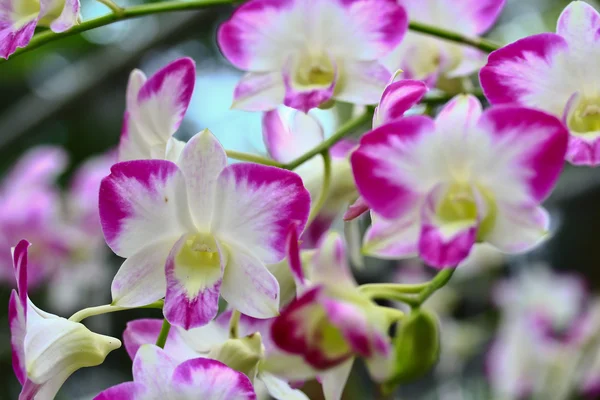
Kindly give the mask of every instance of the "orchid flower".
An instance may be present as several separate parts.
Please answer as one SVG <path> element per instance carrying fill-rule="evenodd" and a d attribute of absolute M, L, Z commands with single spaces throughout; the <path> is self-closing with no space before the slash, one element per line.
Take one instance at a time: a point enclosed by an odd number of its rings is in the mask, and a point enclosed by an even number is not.
<path fill-rule="evenodd" d="M 209 399 L 236 400 L 256 400 L 256 395 L 254 389 L 249 379 L 245 375 L 230 368 L 218 361 L 204 358 L 196 358 L 182 362 L 178 362 L 167 352 L 156 346 L 148 344 L 141 347 L 137 353 L 133 365 L 133 382 L 126 382 L 110 388 L 97 395 L 93 400 L 112 400 L 116 399 L 145 400 L 179 399 L 184 400 Z"/>
<path fill-rule="evenodd" d="M 409 31 L 402 42 L 385 59 L 385 64 L 390 70 L 403 69 L 406 78 L 423 80 L 430 86 L 434 87 L 440 78 L 454 78 L 467 76 L 475 72 L 484 65 L 487 56 L 484 52 L 431 36 Z M 444 29 L 448 29 L 468 37 L 475 37 L 480 36 L 492 26 L 502 11 L 506 0 L 398 0 L 399 4 L 405 8 L 411 21 L 415 21 Z"/>
<path fill-rule="evenodd" d="M 475 97 L 460 95 L 451 100 L 441 111 L 435 120 L 425 116 L 411 116 L 379 127 L 363 136 L 359 148 L 350 157 L 358 189 L 372 210 L 373 223 L 366 235 L 364 249 L 365 253 L 385 258 L 399 258 L 419 255 L 429 265 L 440 268 L 455 266 L 467 257 L 476 242 L 487 242 L 504 252 L 520 252 L 528 249 L 543 239 L 548 229 L 549 216 L 539 204 L 549 195 L 562 169 L 568 138 L 567 131 L 558 119 L 541 111 L 519 107 L 495 107 L 482 112 L 481 104 Z"/>
<path fill-rule="evenodd" d="M 174 326 L 169 333 L 165 347 L 165 351 L 179 363 L 199 357 L 210 358 L 226 363 L 230 367 L 246 374 L 254 384 L 263 383 L 270 395 L 279 400 L 307 400 L 306 396 L 301 391 L 291 388 L 287 381 L 278 376 L 278 369 L 283 367 L 282 372 L 292 376 L 296 380 L 302 380 L 315 375 L 314 370 L 303 364 L 297 356 L 284 354 L 278 351 L 273 344 L 270 335 L 271 318 L 259 320 L 241 314 L 238 334 L 241 339 L 230 339 L 228 326 L 231 315 L 231 310 L 223 313 L 207 325 L 203 327 L 187 330 Z M 161 329 L 162 321 L 157 319 L 144 319 L 129 322 L 123 336 L 125 347 L 133 360 L 141 345 L 155 343 Z M 235 343 L 239 345 L 241 341 L 258 341 L 259 348 L 253 351 L 235 352 L 232 360 L 227 354 L 223 349 Z"/>
<path fill-rule="evenodd" d="M 250 0 L 239 7 L 230 19 L 221 26 L 218 32 L 218 43 L 225 57 L 236 67 L 249 72 L 235 88 L 233 107 L 250 111 L 262 111 L 271 110 L 282 104 L 305 112 L 332 99 L 359 104 L 375 104 L 391 74 L 379 60 L 400 43 L 407 29 L 408 21 L 404 9 L 392 0 Z"/>
<path fill-rule="evenodd" d="M 296 220 L 303 229 L 308 217 L 311 200 L 298 175 L 282 169 L 260 165 L 239 163 L 227 166 L 225 150 L 209 130 L 205 130 L 192 137 L 182 151 L 177 164 L 164 160 L 138 160 L 115 164 L 100 186 L 100 215 L 106 241 L 116 254 L 127 259 L 113 280 L 112 293 L 114 305 L 133 307 L 144 305 L 165 297 L 164 313 L 169 322 L 187 329 L 208 324 L 217 314 L 219 295 L 240 312 L 258 318 L 269 318 L 278 314 L 280 285 L 264 265 L 280 261 L 285 256 L 285 239 L 289 223 Z"/>
<path fill-rule="evenodd" d="M 264 114 L 262 124 L 264 144 L 271 158 L 282 163 L 288 163 L 320 144 L 324 141 L 324 132 L 321 123 L 312 115 L 296 111 L 289 122 L 283 119 L 280 111 L 274 110 Z M 357 195 L 349 163 L 349 153 L 355 147 L 356 143 L 350 140 L 341 140 L 330 149 L 331 163 L 331 182 L 328 195 L 319 213 L 314 220 L 306 229 L 301 239 L 305 248 L 314 248 L 323 234 L 329 229 L 342 208 Z M 324 164 L 321 157 L 315 157 L 300 166 L 295 170 L 301 177 L 311 196 L 313 203 L 318 197 L 322 189 L 324 170 Z"/>
<path fill-rule="evenodd" d="M 304 267 L 300 260 L 297 235 L 292 228 L 288 237 L 288 250 L 290 263 L 299 289 L 299 297 L 280 313 L 272 325 L 272 336 L 276 345 L 288 353 L 301 355 L 308 364 L 321 371 L 320 377 L 327 400 L 339 400 L 356 356 L 364 357 L 371 373 L 376 380 L 381 381 L 385 379 L 390 371 L 392 351 L 388 331 L 392 321 L 377 305 L 358 291 L 347 262 L 344 243 L 338 234 L 331 232 L 322 238 L 321 242 L 309 265 Z"/>
<path fill-rule="evenodd" d="M 556 33 L 544 33 L 527 37 L 506 46 L 490 54 L 487 65 L 480 71 L 480 79 L 485 95 L 492 104 L 512 103 L 544 110 L 561 118 L 570 131 L 570 139 L 566 159 L 573 164 L 595 166 L 600 164 L 600 98 L 598 94 L 597 71 L 600 49 L 596 33 L 600 27 L 600 15 L 592 6 L 582 1 L 573 1 L 563 11 L 558 21 Z"/>
<path fill-rule="evenodd" d="M 189 58 L 182 58 L 172 62 L 147 79 L 142 71 L 136 69 L 131 72 L 127 89 L 125 114 L 118 153 L 118 161 L 125 161 L 141 159 L 166 159 L 172 161 L 177 161 L 185 143 L 172 137 L 179 127 L 188 108 L 194 88 L 196 77 L 194 61 Z"/>
<path fill-rule="evenodd" d="M 13 250 L 15 275 L 18 289 L 12 291 L 9 304 L 9 320 L 14 373 L 23 387 L 18 400 L 42 400 L 53 399 L 65 380 L 78 369 L 101 364 L 109 352 L 120 347 L 122 343 L 117 339 L 91 332 L 83 325 L 40 310 L 29 300 L 27 292 L 27 267 L 29 242 L 22 240 Z"/>
<path fill-rule="evenodd" d="M 61 211 L 62 207 L 59 188 L 55 181 L 66 169 L 68 161 L 66 153 L 61 148 L 50 146 L 40 146 L 27 151 L 17 162 L 4 179 L 0 188 L 0 241 L 2 252 L 0 259 L 0 279 L 14 285 L 14 275 L 10 248 L 24 236 L 36 240 L 29 261 L 29 287 L 37 286 L 68 262 L 70 243 L 65 234 L 66 228 Z"/>
<path fill-rule="evenodd" d="M 31 39 L 37 26 L 48 27 L 54 32 L 59 33 L 67 30 L 79 23 L 80 15 L 80 5 L 79 0 L 0 0 L 0 58 L 7 59 L 19 47 L 25 47 Z"/>

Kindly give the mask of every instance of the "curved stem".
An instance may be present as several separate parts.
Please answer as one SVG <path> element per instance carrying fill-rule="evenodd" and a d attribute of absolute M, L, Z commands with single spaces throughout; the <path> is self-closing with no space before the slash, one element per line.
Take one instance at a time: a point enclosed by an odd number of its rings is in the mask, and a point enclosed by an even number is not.
<path fill-rule="evenodd" d="M 331 162 L 331 157 L 328 150 L 321 153 L 323 159 L 324 167 L 323 180 L 320 193 L 316 201 L 311 208 L 307 223 L 307 227 L 311 222 L 312 223 L 318 214 L 321 210 L 327 199 L 329 195 L 332 171 Z"/>
<path fill-rule="evenodd" d="M 433 26 L 413 21 L 409 22 L 409 29 L 413 31 L 418 32 L 450 41 L 470 46 L 481 50 L 488 53 L 498 49 L 501 46 L 497 44 L 482 38 L 474 38 L 468 37 L 456 32 L 446 30 Z"/>
<path fill-rule="evenodd" d="M 431 280 L 426 288 L 419 294 L 418 299 L 418 304 L 421 305 L 436 291 L 447 284 L 447 283 L 455 272 L 455 268 L 446 268 L 441 271 Z"/>
<path fill-rule="evenodd" d="M 229 323 L 229 335 L 231 339 L 237 339 L 239 336 L 239 324 L 241 316 L 241 313 L 237 310 L 233 310 Z"/>
<path fill-rule="evenodd" d="M 414 284 L 406 284 L 384 283 L 380 283 L 364 284 L 359 286 L 358 290 L 362 293 L 368 296 L 374 295 L 379 291 L 395 291 L 410 294 L 418 294 L 428 286 L 429 282 Z"/>
<path fill-rule="evenodd" d="M 282 168 L 284 167 L 284 165 L 274 160 L 269 159 L 258 155 L 247 153 L 230 150 L 226 151 L 228 157 L 234 159 L 242 161 L 250 162 Z"/>
<path fill-rule="evenodd" d="M 119 6 L 111 0 L 96 0 L 101 3 L 113 11 L 113 13 L 118 15 L 122 14 L 124 10 L 123 8 Z"/>
<path fill-rule="evenodd" d="M 284 168 L 290 170 L 294 169 L 315 156 L 329 149 L 339 141 L 353 132 L 364 123 L 371 120 L 373 113 L 373 109 L 369 108 L 367 111 L 358 117 L 350 120 L 343 125 L 330 137 L 311 150 L 289 163 L 285 164 Z"/>
<path fill-rule="evenodd" d="M 68 320 L 75 322 L 80 322 L 84 319 L 93 316 L 105 314 L 115 312 L 133 309 L 163 309 L 164 300 L 159 300 L 144 306 L 138 307 L 125 307 L 110 305 L 106 305 L 91 307 L 81 310 L 72 315 Z"/>
<path fill-rule="evenodd" d="M 165 318 L 163 321 L 162 327 L 156 342 L 156 346 L 157 346 L 164 349 L 171 327 L 171 325 Z"/>

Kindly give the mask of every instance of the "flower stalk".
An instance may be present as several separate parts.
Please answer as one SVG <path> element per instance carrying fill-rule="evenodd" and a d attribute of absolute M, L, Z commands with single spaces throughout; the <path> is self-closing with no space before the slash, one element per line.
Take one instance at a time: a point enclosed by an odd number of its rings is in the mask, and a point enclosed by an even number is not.
<path fill-rule="evenodd" d="M 77 312 L 70 317 L 69 320 L 75 322 L 81 322 L 82 320 L 92 316 L 100 315 L 115 312 L 133 309 L 163 309 L 164 300 L 159 300 L 144 306 L 138 307 L 126 307 L 110 305 L 104 305 L 86 308 Z"/>
<path fill-rule="evenodd" d="M 164 349 L 171 328 L 171 324 L 168 322 L 166 318 L 164 318 L 162 326 L 159 335 L 156 342 L 156 346 L 157 346 Z"/>

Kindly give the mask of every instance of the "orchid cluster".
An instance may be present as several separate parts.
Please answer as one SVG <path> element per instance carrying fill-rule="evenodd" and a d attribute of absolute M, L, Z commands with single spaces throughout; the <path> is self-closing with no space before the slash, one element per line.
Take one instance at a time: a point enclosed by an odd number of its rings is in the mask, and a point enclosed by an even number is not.
<path fill-rule="evenodd" d="M 263 113 L 262 126 L 267 156 L 226 151 L 212 131 L 204 129 L 185 142 L 176 137 L 195 90 L 195 61 L 186 57 L 175 60 L 149 77 L 136 68 L 129 77 L 121 137 L 110 170 L 89 166 L 99 185 L 76 178 L 72 191 L 94 210 L 68 210 L 82 227 L 75 242 L 57 235 L 55 196 L 47 186 L 65 164 L 57 149 L 37 149 L 15 168 L 3 190 L 2 224 L 7 226 L 3 241 L 11 246 L 15 285 L 9 305 L 13 367 L 23 388 L 19 399 L 51 400 L 75 370 L 100 365 L 121 340 L 92 332 L 80 322 L 90 316 L 138 308 L 161 309 L 161 319 L 130 320 L 121 339 L 133 363 L 133 380 L 101 391 L 94 399 L 256 399 L 264 392 L 279 400 L 309 398 L 299 389 L 308 379 L 320 381 L 326 400 L 340 400 L 354 362 L 361 361 L 384 394 L 427 373 L 439 360 L 441 334 L 438 318 L 424 303 L 484 246 L 509 254 L 527 252 L 548 237 L 550 218 L 542 204 L 554 189 L 566 161 L 578 165 L 599 165 L 600 103 L 595 82 L 600 14 L 585 2 L 573 1 L 563 12 L 554 32 L 525 38 L 486 55 L 492 44 L 477 38 L 495 24 L 505 0 L 249 0 L 241 3 L 218 29 L 216 37 L 221 52 L 232 65 L 245 72 L 232 94 L 234 108 Z M 599 314 L 592 308 L 565 342 L 551 334 L 576 314 L 562 298 L 548 310 L 521 304 L 518 296 L 506 289 L 497 296 L 509 322 L 493 351 L 492 383 L 501 390 L 531 392 L 568 366 L 562 361 L 575 345 L 581 355 L 568 362 L 597 366 L 589 375 L 577 376 L 582 392 L 598 388 L 600 359 L 588 359 L 588 348 L 594 347 Z M 112 303 L 80 310 L 67 319 L 39 310 L 28 297 L 28 280 L 34 284 L 63 262 L 78 250 L 94 248 L 95 239 L 83 235 L 99 223 L 107 246 L 124 261 L 111 282 Z M 59 2 L 0 0 L 0 56 L 7 57 L 18 48 L 53 39 L 50 30 L 33 36 L 35 26 L 49 26 L 53 32 L 84 30 L 77 0 Z M 428 282 L 357 284 L 350 267 L 349 254 L 357 245 L 364 256 L 397 260 L 417 257 L 438 274 Z M 484 96 L 461 91 L 434 108 L 429 96 L 479 70 Z M 351 107 L 353 115 L 329 138 L 311 109 Z M 360 220 L 371 222 L 360 243 L 345 239 L 334 227 Z M 105 0 L 115 20 L 151 13 L 162 6 L 125 8 Z M 528 345 L 535 367 L 510 357 L 527 357 L 520 349 L 523 329 L 539 332 L 540 340 Z M 536 345 L 556 347 L 556 360 L 537 360 Z M 516 362 L 524 370 L 509 383 L 503 369 Z M 13 198 L 14 186 L 40 187 L 44 190 Z M 20 215 L 19 204 L 35 200 L 33 215 Z M 538 363 L 551 366 L 538 382 Z M 568 280 L 565 296 L 571 296 L 577 285 Z M 170 3 L 164 7 L 192 8 L 191 3 Z M 198 8 L 227 1 L 197 1 Z M 405 307 L 383 305 L 379 300 L 401 302 Z M 293 109 L 289 119 L 279 106 Z"/>

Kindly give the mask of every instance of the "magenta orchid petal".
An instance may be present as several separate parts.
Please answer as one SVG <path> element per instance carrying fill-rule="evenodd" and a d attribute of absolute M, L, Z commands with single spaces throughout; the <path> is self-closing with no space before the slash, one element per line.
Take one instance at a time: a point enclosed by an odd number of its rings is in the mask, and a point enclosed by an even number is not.
<path fill-rule="evenodd" d="M 71 28 L 75 25 L 79 23 L 80 13 L 80 4 L 79 0 L 65 0 L 63 9 L 61 13 L 58 18 L 53 21 L 50 25 L 51 30 L 54 32 L 60 33 L 65 31 Z"/>
<path fill-rule="evenodd" d="M 600 14 L 595 10 L 593 6 L 583 1 L 573 1 L 562 12 L 557 22 L 556 33 L 565 39 L 569 46 L 582 49 L 587 49 L 595 52 L 598 42 L 597 32 L 600 25 Z M 589 54 L 587 51 L 581 51 L 579 55 Z M 577 61 L 581 61 L 585 62 L 589 59 L 586 57 Z"/>
<path fill-rule="evenodd" d="M 195 82 L 195 63 L 189 58 L 181 58 L 169 64 L 147 79 L 141 71 L 135 69 L 131 74 L 127 91 L 127 106 L 119 150 L 119 161 L 126 161 L 136 159 L 148 159 L 153 158 L 151 150 L 157 152 L 158 158 L 164 158 L 168 142 L 171 137 L 177 130 L 189 105 Z"/>
<path fill-rule="evenodd" d="M 209 399 L 236 400 L 256 400 L 256 395 L 252 384 L 247 376 L 240 372 L 235 371 L 219 361 L 203 358 L 196 358 L 182 363 L 178 365 L 173 374 L 172 381 L 173 386 L 187 399 L 197 398 L 198 394 L 198 389 L 202 388 L 202 398 Z"/>
<path fill-rule="evenodd" d="M 481 103 L 476 97 L 459 95 L 455 97 L 446 104 L 438 114 L 435 119 L 436 128 L 443 131 L 460 130 L 465 130 L 465 131 L 474 126 L 481 116 L 482 112 L 482 107 Z"/>
<path fill-rule="evenodd" d="M 302 265 L 300 254 L 299 242 L 298 233 L 298 228 L 296 224 L 292 223 L 288 230 L 288 234 L 286 238 L 286 250 L 287 258 L 296 286 L 303 286 L 305 283 L 305 276 Z"/>
<path fill-rule="evenodd" d="M 185 235 L 175 244 L 168 257 L 165 268 L 167 284 L 164 308 L 164 316 L 172 325 L 179 326 L 187 330 L 195 327 L 204 326 L 217 316 L 220 291 L 224 270 L 227 260 L 219 245 L 213 238 L 196 235 Z"/>
<path fill-rule="evenodd" d="M 257 318 L 270 318 L 278 315 L 280 290 L 277 280 L 260 260 L 256 256 L 240 247 L 230 247 L 228 263 L 225 269 L 221 291 L 221 295 L 232 307 L 249 316 Z"/>
<path fill-rule="evenodd" d="M 327 284 L 333 282 L 340 286 L 353 287 L 357 286 L 346 258 L 346 248 L 343 240 L 338 233 L 332 232 L 322 238 L 314 255 L 312 261 L 312 266 L 311 281 L 317 284 Z"/>
<path fill-rule="evenodd" d="M 428 89 L 424 82 L 416 80 L 404 79 L 389 84 L 385 89 L 381 97 L 378 107 L 376 108 L 373 123 L 373 128 L 375 128 L 403 117 L 404 113 L 417 104 L 424 96 Z"/>
<path fill-rule="evenodd" d="M 4 7 L 12 7 L 11 2 L 6 0 L 2 1 L 0 15 L 0 58 L 8 59 L 9 56 L 15 52 L 18 47 L 22 48 L 27 46 L 27 45 L 33 36 L 38 20 L 36 15 L 29 18 L 32 18 L 24 23 L 17 24 L 17 21 L 13 21 L 9 13 L 11 9 L 4 9 Z"/>
<path fill-rule="evenodd" d="M 400 41 L 406 32 L 408 21 L 405 11 L 392 0 L 339 0 L 329 1 L 285 0 L 281 1 L 265 0 L 252 0 L 239 7 L 219 29 L 218 42 L 222 52 L 236 67 L 250 72 L 238 86 L 234 95 L 234 107 L 253 111 L 274 109 L 277 104 L 283 103 L 304 112 L 338 95 L 342 98 L 371 103 L 377 101 L 374 87 L 384 85 L 380 78 L 386 70 L 375 65 L 378 59 L 393 49 Z M 337 88 L 336 69 L 343 80 Z"/>
<path fill-rule="evenodd" d="M 299 231 L 303 230 L 308 217 L 310 204 L 310 195 L 304 187 L 301 179 L 297 174 L 278 168 L 260 165 L 239 163 L 227 166 L 218 178 L 215 202 L 218 206 L 214 212 L 211 230 L 216 238 L 229 245 L 235 244 L 252 252 L 255 257 L 264 263 L 274 263 L 280 261 L 285 256 L 285 240 L 290 221 L 297 221 Z"/>
<path fill-rule="evenodd" d="M 227 164 L 227 156 L 225 150 L 212 133 L 208 130 L 204 130 L 190 139 L 182 151 L 178 164 L 186 179 L 190 208 L 196 226 L 203 231 L 209 231 L 211 222 L 213 210 L 215 207 L 214 199 L 215 201 L 216 182 L 218 177 Z"/>
<path fill-rule="evenodd" d="M 18 380 L 23 385 L 27 378 L 25 364 L 25 353 L 24 346 L 25 340 L 28 302 L 27 291 L 27 266 L 28 248 L 31 244 L 25 240 L 21 240 L 13 250 L 13 262 L 17 284 L 17 291 L 13 290 L 10 297 L 9 304 L 9 323 L 11 334 L 12 362 L 14 372 Z"/>
<path fill-rule="evenodd" d="M 335 89 L 335 97 L 337 100 L 361 105 L 375 104 L 377 103 L 391 76 L 390 71 L 378 61 L 356 61 L 347 63 L 338 83 Z"/>
<path fill-rule="evenodd" d="M 600 162 L 600 136 L 587 138 L 587 137 L 570 136 L 569 144 L 566 159 L 575 165 L 594 166 L 598 165 Z"/>
<path fill-rule="evenodd" d="M 185 178 L 177 166 L 169 161 L 157 160 L 137 160 L 115 164 L 111 169 L 111 174 L 102 181 L 100 188 L 100 216 L 106 241 L 115 253 L 123 257 L 130 257 L 149 244 L 169 240 L 174 244 L 183 233 L 194 230 L 189 211 Z"/>
<path fill-rule="evenodd" d="M 134 359 L 132 369 L 134 382 L 145 385 L 147 389 L 152 390 L 153 394 L 157 395 L 164 394 L 168 394 L 169 388 L 165 383 L 170 381 L 178 364 L 166 351 L 152 344 L 147 344 L 140 347 Z"/>
<path fill-rule="evenodd" d="M 514 157 L 513 174 L 518 175 L 529 171 L 524 178 L 528 186 L 527 194 L 538 202 L 544 200 L 551 192 L 563 168 L 563 161 L 569 139 L 567 131 L 557 118 L 541 111 L 519 107 L 506 106 L 504 107 L 495 107 L 486 111 L 478 123 L 478 126 L 491 132 L 493 139 L 506 157 Z M 500 150 L 496 156 L 501 157 Z M 517 195 L 513 191 L 512 196 Z"/>
<path fill-rule="evenodd" d="M 132 361 L 140 347 L 145 344 L 154 344 L 158 339 L 163 323 L 163 319 L 139 319 L 137 320 L 129 321 L 123 334 L 123 338 L 124 346 Z M 191 347 L 187 343 L 177 327 L 173 327 L 170 331 L 164 348 L 174 359 L 180 362 L 197 357 L 198 353 Z"/>
<path fill-rule="evenodd" d="M 284 163 L 290 162 L 321 143 L 324 139 L 324 135 L 323 128 L 316 118 L 311 115 L 298 112 L 294 113 L 291 125 L 283 122 L 280 112 L 273 110 L 264 114 L 262 121 L 263 140 L 266 148 L 270 156 L 277 161 Z"/>
<path fill-rule="evenodd" d="M 407 156 L 411 153 L 414 143 L 419 141 L 421 137 L 434 131 L 434 124 L 432 120 L 426 117 L 412 116 L 382 126 L 368 133 L 361 139 L 360 146 L 351 156 L 351 163 L 358 190 L 368 205 L 377 213 L 386 218 L 395 218 L 414 208 L 417 195 L 412 188 L 416 185 L 410 170 L 405 171 L 397 167 L 396 160 Z"/>
<path fill-rule="evenodd" d="M 105 390 L 96 396 L 93 400 L 146 400 L 152 398 L 151 393 L 143 384 L 135 382 L 125 382 Z"/>
<path fill-rule="evenodd" d="M 420 235 L 419 214 L 417 209 L 414 213 L 403 219 L 395 220 L 387 220 L 372 214 L 372 224 L 366 232 L 363 245 L 363 250 L 366 254 L 379 257 L 385 259 L 392 259 L 413 257 L 418 255 L 418 244 Z"/>
<path fill-rule="evenodd" d="M 350 221 L 359 217 L 365 213 L 370 209 L 362 196 L 359 196 L 354 203 L 351 204 L 346 211 L 343 216 L 344 221 Z"/>
<path fill-rule="evenodd" d="M 245 75 L 239 82 L 234 90 L 232 108 L 250 111 L 263 111 L 272 110 L 278 107 L 283 101 L 285 94 L 285 87 L 282 74 L 278 72 L 251 73 Z"/>

